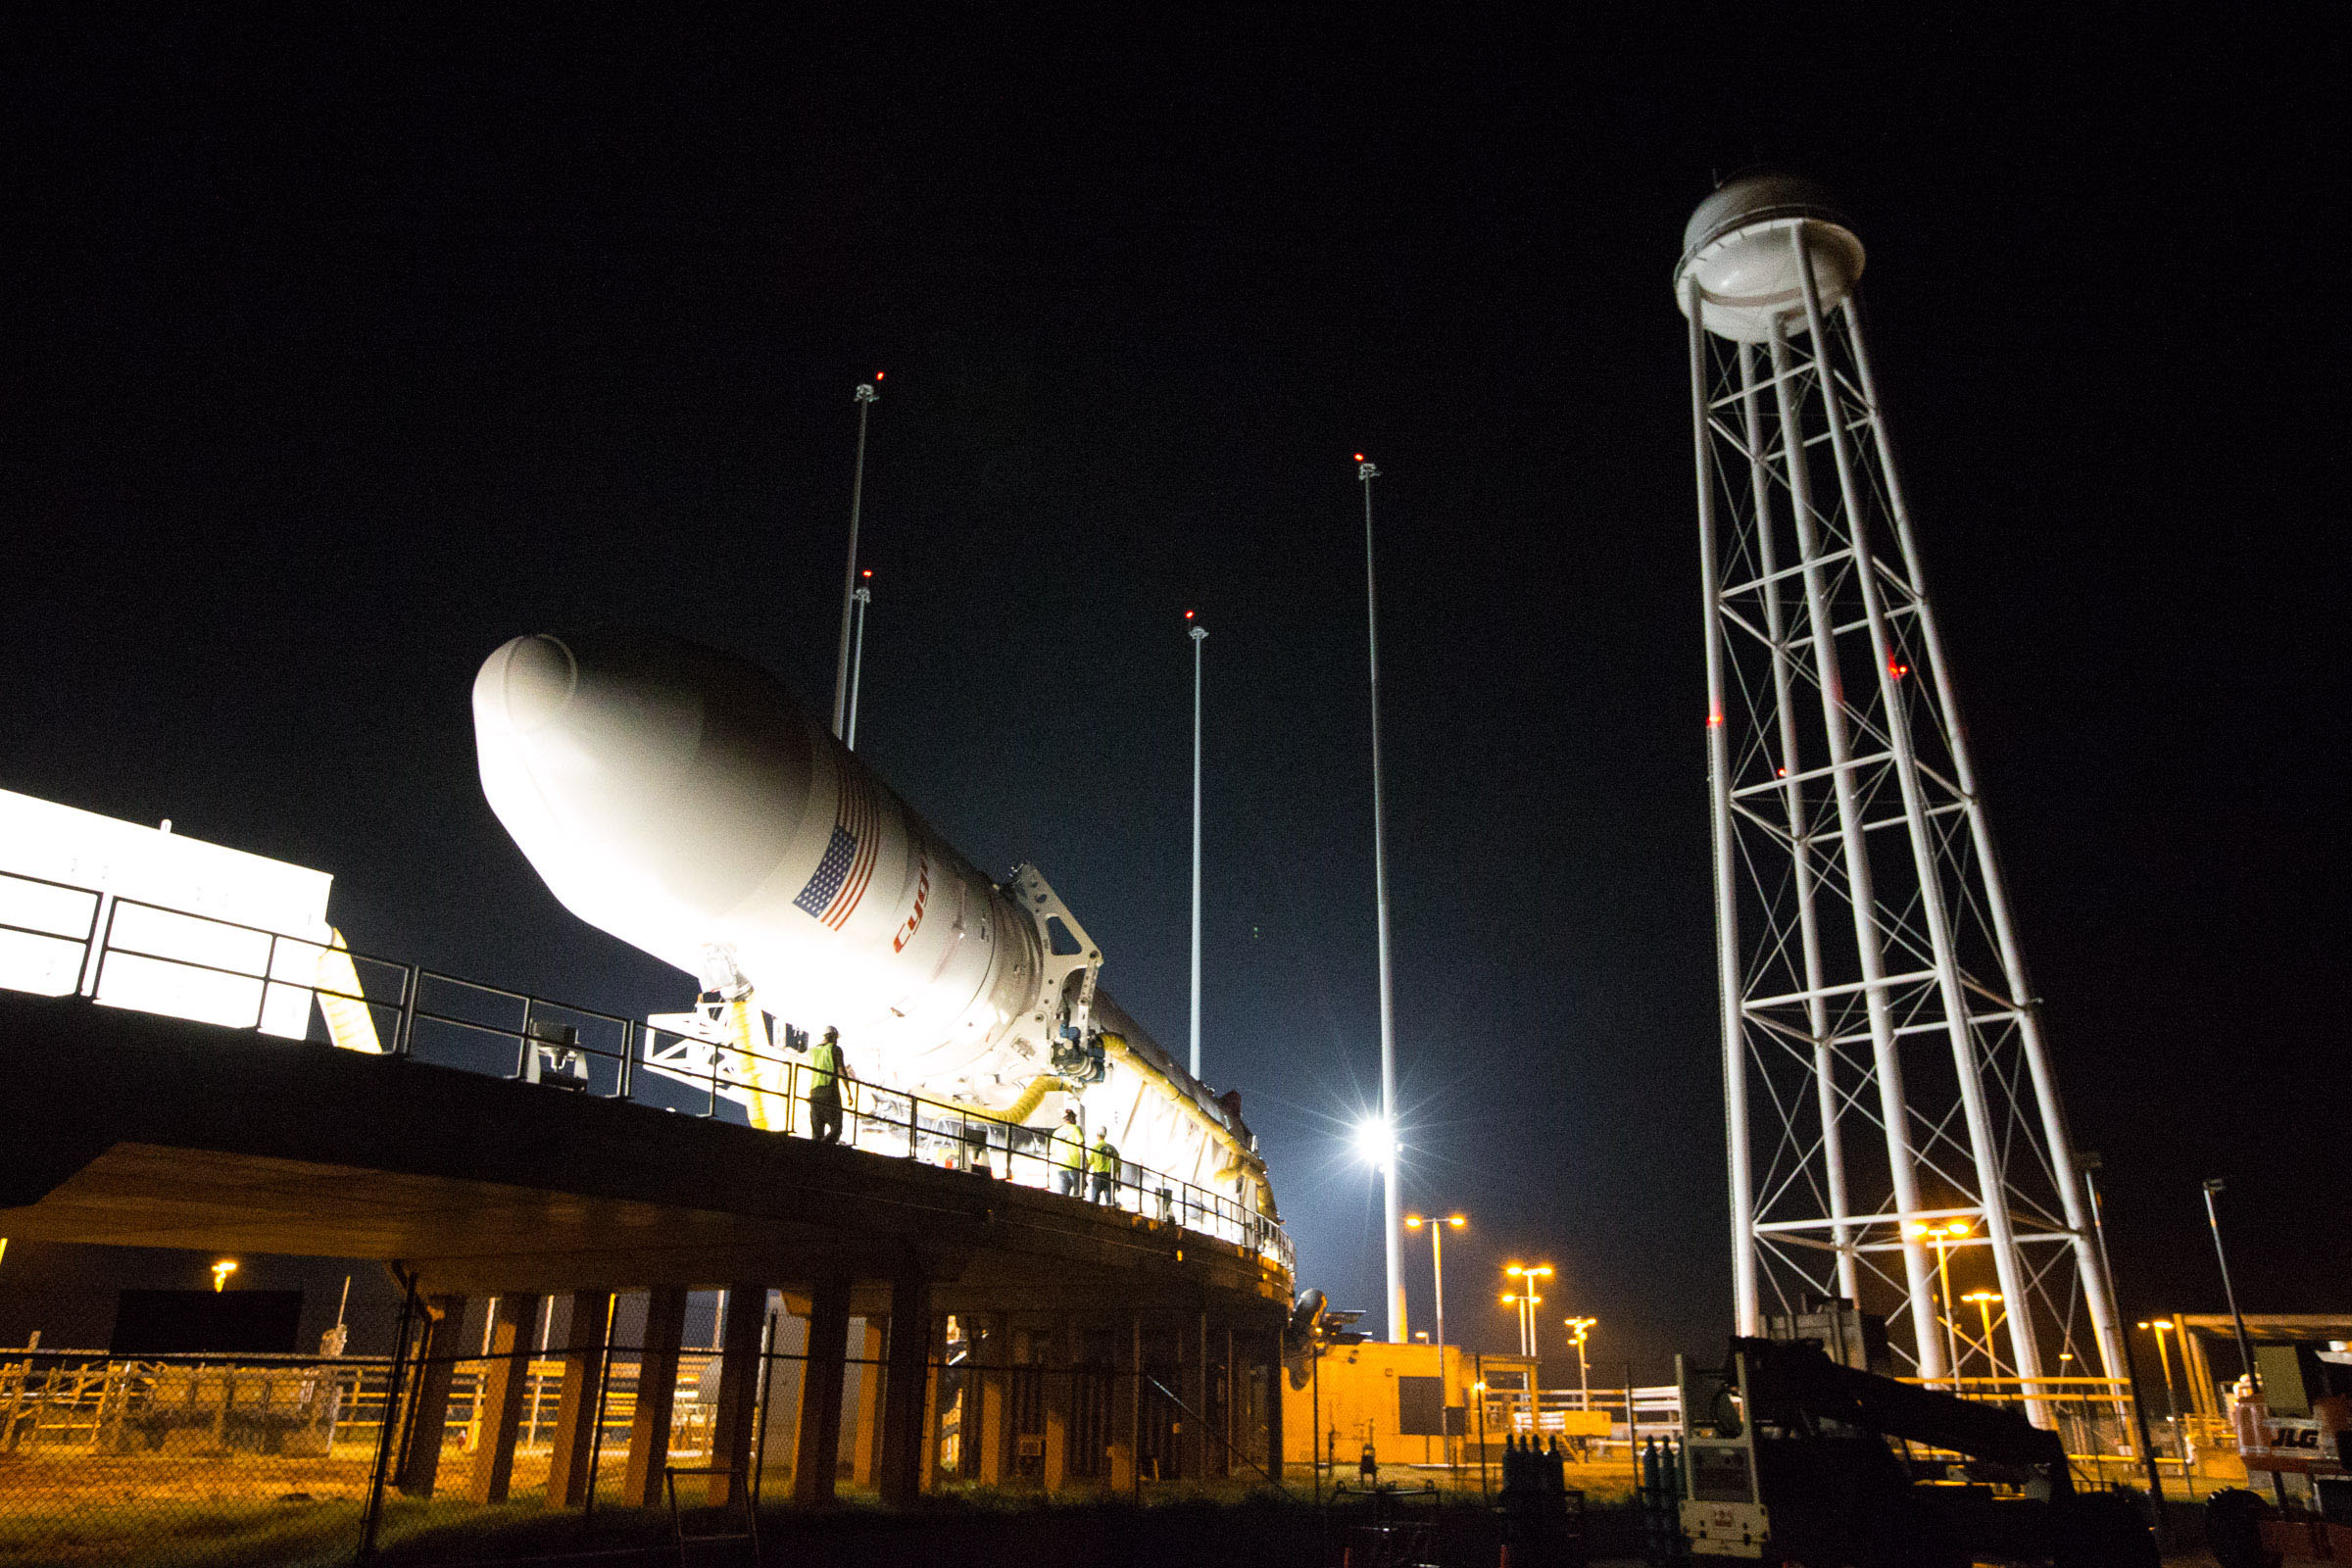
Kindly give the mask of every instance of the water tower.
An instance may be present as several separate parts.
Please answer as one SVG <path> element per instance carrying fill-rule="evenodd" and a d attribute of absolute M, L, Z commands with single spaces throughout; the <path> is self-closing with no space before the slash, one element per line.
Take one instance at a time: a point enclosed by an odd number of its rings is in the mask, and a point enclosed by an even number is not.
<path fill-rule="evenodd" d="M 1899 1349 L 1922 1376 L 2045 1377 L 2063 1369 L 2125 1375 L 2114 1307 L 1930 599 L 1855 302 L 1864 247 L 1819 186 L 1787 176 L 1754 175 L 1721 186 L 1695 209 L 1673 280 L 1689 332 L 1709 696 L 1708 737 L 1737 1308 L 1742 1334 L 1811 1295 L 1839 1295 L 1889 1315 Z M 2006 1325 L 1960 1306 L 1959 1296 L 1997 1290 Z"/>

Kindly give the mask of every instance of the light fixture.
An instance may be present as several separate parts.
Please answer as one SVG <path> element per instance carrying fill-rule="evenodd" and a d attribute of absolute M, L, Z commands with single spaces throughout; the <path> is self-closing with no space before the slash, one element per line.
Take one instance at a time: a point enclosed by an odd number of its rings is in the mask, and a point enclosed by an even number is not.
<path fill-rule="evenodd" d="M 224 1291 L 227 1277 L 236 1271 L 239 1265 L 235 1259 L 222 1259 L 210 1266 L 214 1282 L 214 1288 L 217 1294 Z"/>

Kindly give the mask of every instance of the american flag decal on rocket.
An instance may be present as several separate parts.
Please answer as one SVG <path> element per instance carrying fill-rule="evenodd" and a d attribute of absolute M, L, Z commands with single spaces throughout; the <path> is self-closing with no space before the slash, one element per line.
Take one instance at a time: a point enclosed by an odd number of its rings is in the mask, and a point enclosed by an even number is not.
<path fill-rule="evenodd" d="M 873 870 L 879 842 L 878 811 L 863 782 L 845 771 L 841 776 L 841 787 L 835 821 L 826 850 L 808 882 L 793 902 L 796 906 L 838 931 L 860 902 Z"/>

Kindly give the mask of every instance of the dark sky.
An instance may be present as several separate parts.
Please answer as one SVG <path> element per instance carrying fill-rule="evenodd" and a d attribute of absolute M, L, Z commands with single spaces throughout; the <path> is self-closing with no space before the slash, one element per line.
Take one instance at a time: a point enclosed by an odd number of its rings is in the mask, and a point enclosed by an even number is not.
<path fill-rule="evenodd" d="M 1379 461 L 1386 726 L 1410 1204 L 1465 1207 L 1476 1223 L 1449 1257 L 1451 1337 L 1500 1349 L 1513 1334 L 1491 1284 L 1506 1254 L 1551 1260 L 1605 1367 L 1716 1343 L 1729 1317 L 1687 368 L 1668 281 L 1686 216 L 1718 172 L 1769 160 L 1830 180 L 1868 244 L 1875 350 L 2080 1144 L 2104 1152 L 2126 1312 L 2219 1307 L 2196 1179 L 2221 1171 L 2248 1310 L 2344 1307 L 2346 1068 L 2340 706 L 2342 124 L 2285 64 L 2342 38 L 2280 39 L 2161 65 L 2116 39 L 2007 50 L 1923 28 L 1838 57 L 1634 54 L 1537 30 L 1383 37 L 1256 23 L 1149 36 L 989 32 L 871 41 L 584 19 L 456 27 L 377 7 L 318 17 L 135 12 L 21 33 L 10 55 L 4 489 L 10 555 L 0 784 L 331 870 L 336 919 L 357 947 L 620 1010 L 682 1005 L 689 982 L 564 914 L 491 817 L 475 784 L 466 687 L 481 658 L 514 633 L 625 619 L 734 649 L 828 704 L 858 380 L 888 370 L 873 426 L 865 560 L 877 572 L 862 715 L 863 754 L 981 866 L 1044 868 L 1107 953 L 1104 983 L 1167 1043 L 1184 1039 L 1191 662 L 1182 611 L 1200 610 L 1208 640 L 1206 1076 L 1243 1091 L 1312 1283 L 1345 1304 L 1379 1307 L 1377 1189 L 1342 1138 L 1377 1081 L 1358 449 Z M 18 1249 L 0 1266 L 0 1300 L 36 1286 L 54 1252 Z M 1427 1252 L 1411 1248 L 1414 1313 L 1427 1322 Z"/>

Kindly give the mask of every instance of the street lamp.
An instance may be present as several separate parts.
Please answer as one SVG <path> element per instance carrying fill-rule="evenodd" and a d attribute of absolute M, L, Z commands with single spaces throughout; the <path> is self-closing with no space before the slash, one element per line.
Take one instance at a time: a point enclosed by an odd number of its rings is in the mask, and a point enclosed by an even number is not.
<path fill-rule="evenodd" d="M 1571 1317 L 1564 1320 L 1579 1357 L 1580 1377 L 1580 1410 L 1589 1410 L 1589 1369 L 1587 1359 L 1587 1340 L 1590 1330 L 1596 1325 L 1596 1318 L 1588 1317 Z"/>
<path fill-rule="evenodd" d="M 1949 1285 L 1947 1248 L 1953 1240 L 1967 1236 L 1972 1228 L 1971 1222 L 1963 1218 L 1956 1218 L 1943 1225 L 1913 1223 L 1908 1232 L 1914 1237 L 1928 1240 L 1936 1248 L 1942 1311 L 1947 1341 L 1947 1356 L 1954 1379 L 1959 1376 L 1959 1361 L 1952 1301 Z"/>
<path fill-rule="evenodd" d="M 1407 1229 L 1418 1230 L 1427 1227 L 1431 1233 L 1435 1294 L 1435 1341 L 1440 1352 L 1440 1372 L 1444 1371 L 1443 1350 L 1446 1343 L 1444 1324 L 1442 1249 L 1443 1235 L 1446 1228 L 1459 1230 L 1467 1227 L 1467 1217 L 1455 1212 L 1441 1219 L 1428 1218 L 1418 1214 L 1408 1215 L 1403 1222 Z"/>
<path fill-rule="evenodd" d="M 1986 1290 L 1981 1290 L 1962 1297 L 1963 1300 L 1979 1304 L 1984 1351 L 1987 1358 L 1990 1377 L 1998 1379 L 1999 1374 L 1998 1360 L 1993 1348 L 1991 1307 L 2005 1299 L 1999 1293 Z"/>
<path fill-rule="evenodd" d="M 235 1259 L 222 1259 L 210 1266 L 210 1271 L 214 1280 L 214 1288 L 217 1294 L 223 1292 L 227 1278 L 236 1271 L 239 1265 Z"/>
<path fill-rule="evenodd" d="M 1554 1271 L 1550 1265 L 1524 1266 L 1515 1262 L 1505 1265 L 1504 1274 L 1523 1284 L 1521 1291 L 1503 1295 L 1502 1299 L 1505 1304 L 1517 1304 L 1521 1319 L 1521 1353 L 1532 1358 L 1536 1355 L 1534 1309 L 1544 1298 L 1534 1292 L 1539 1281 L 1552 1276 Z"/>
<path fill-rule="evenodd" d="M 2179 1413 L 2174 1380 L 2171 1373 L 2169 1353 L 2165 1337 L 2168 1332 L 2179 1332 L 2179 1324 L 2170 1318 L 2138 1322 L 2138 1329 L 2154 1331 L 2157 1342 L 2161 1368 L 2167 1394 L 2168 1415 L 2182 1463 L 2187 1464 L 2187 1452 Z"/>

